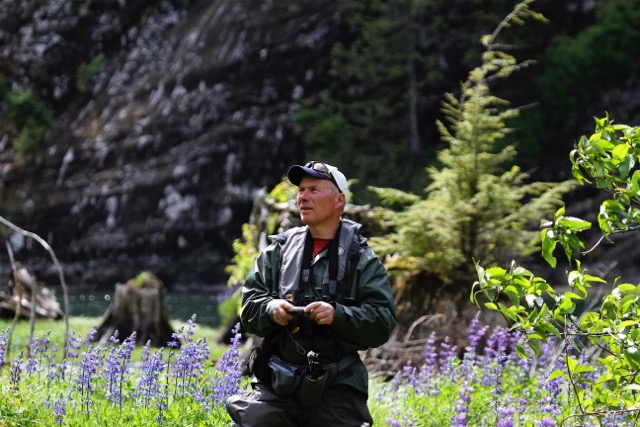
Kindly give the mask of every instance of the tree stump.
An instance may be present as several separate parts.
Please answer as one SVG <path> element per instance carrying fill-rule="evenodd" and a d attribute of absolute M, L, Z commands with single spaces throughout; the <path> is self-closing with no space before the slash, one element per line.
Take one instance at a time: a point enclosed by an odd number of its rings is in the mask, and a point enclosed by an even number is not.
<path fill-rule="evenodd" d="M 134 279 L 129 280 L 124 284 L 118 282 L 115 286 L 115 291 L 113 299 L 103 318 L 102 324 L 98 328 L 93 340 L 104 342 L 108 340 L 117 332 L 121 341 L 136 332 L 136 345 L 144 345 L 148 342 L 154 347 L 163 347 L 172 341 L 177 341 L 172 337 L 175 332 L 170 322 L 164 299 L 164 284 L 154 275 L 144 271 Z"/>

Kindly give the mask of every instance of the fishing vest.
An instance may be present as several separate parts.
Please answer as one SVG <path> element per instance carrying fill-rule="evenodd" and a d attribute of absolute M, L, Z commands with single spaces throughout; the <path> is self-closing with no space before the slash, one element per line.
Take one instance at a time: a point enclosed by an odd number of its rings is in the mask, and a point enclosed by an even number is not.
<path fill-rule="evenodd" d="M 361 225 L 351 220 L 342 219 L 335 237 L 328 245 L 329 261 L 323 277 L 321 299 L 327 302 L 337 302 L 349 305 L 355 301 L 355 290 L 351 286 L 351 280 L 344 280 L 349 278 L 359 255 L 361 245 L 366 244 L 366 239 L 358 233 Z M 274 236 L 270 236 L 271 241 L 281 243 L 280 264 L 280 270 L 277 293 L 279 298 L 285 299 L 297 304 L 304 303 L 298 299 L 300 287 L 309 285 L 312 260 L 311 255 L 313 244 L 312 239 L 307 226 L 293 228 Z"/>

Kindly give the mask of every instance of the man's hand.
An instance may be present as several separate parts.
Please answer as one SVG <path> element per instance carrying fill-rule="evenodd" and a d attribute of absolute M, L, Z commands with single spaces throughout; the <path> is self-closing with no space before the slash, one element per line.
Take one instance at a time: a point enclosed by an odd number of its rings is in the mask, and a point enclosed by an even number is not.
<path fill-rule="evenodd" d="M 335 312 L 335 308 L 330 304 L 326 302 L 321 301 L 317 301 L 311 303 L 306 306 L 305 310 L 305 314 L 315 321 L 316 324 L 321 325 L 327 325 L 331 324 L 334 320 Z"/>
<path fill-rule="evenodd" d="M 273 319 L 275 323 L 284 326 L 288 324 L 292 320 L 294 316 L 291 312 L 295 306 L 288 301 L 283 299 L 279 299 L 274 301 Z"/>

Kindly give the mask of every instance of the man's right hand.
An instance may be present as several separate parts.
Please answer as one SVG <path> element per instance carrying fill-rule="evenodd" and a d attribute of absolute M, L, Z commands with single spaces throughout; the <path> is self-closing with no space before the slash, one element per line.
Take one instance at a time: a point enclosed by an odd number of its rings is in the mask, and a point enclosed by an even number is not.
<path fill-rule="evenodd" d="M 294 305 L 288 301 L 283 299 L 279 299 L 274 301 L 273 305 L 274 309 L 272 314 L 274 322 L 282 326 L 287 325 L 295 316 L 290 312 L 294 309 Z"/>

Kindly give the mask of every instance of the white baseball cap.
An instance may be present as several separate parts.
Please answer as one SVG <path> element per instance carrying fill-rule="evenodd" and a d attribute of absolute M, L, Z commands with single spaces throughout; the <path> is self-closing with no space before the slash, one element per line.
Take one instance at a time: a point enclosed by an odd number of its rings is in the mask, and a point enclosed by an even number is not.
<path fill-rule="evenodd" d="M 287 176 L 290 182 L 295 185 L 299 185 L 304 174 L 306 174 L 319 179 L 323 179 L 331 181 L 345 197 L 348 201 L 349 191 L 347 180 L 343 173 L 339 171 L 337 167 L 318 161 L 310 161 L 303 166 L 301 165 L 294 165 L 290 167 L 287 173 Z"/>

